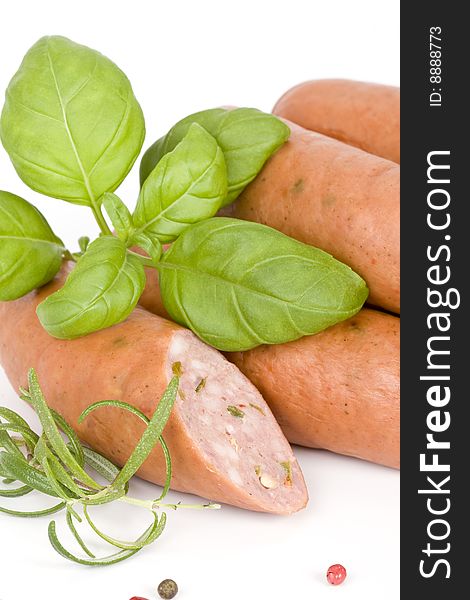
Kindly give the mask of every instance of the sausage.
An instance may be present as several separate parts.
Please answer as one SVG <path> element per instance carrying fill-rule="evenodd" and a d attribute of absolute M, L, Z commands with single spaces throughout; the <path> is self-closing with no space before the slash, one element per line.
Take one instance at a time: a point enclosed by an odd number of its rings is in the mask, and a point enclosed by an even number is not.
<path fill-rule="evenodd" d="M 400 311 L 399 177 L 401 168 L 396 164 L 288 122 L 292 131 L 290 139 L 267 163 L 256 179 L 246 188 L 236 202 L 224 209 L 224 215 L 263 223 L 301 241 L 323 249 L 351 267 L 364 278 L 370 290 L 369 303 L 396 313 Z"/>
<path fill-rule="evenodd" d="M 329 136 L 396 163 L 400 163 L 400 91 L 398 87 L 340 79 L 330 79 L 305 82 L 290 89 L 278 101 L 273 110 L 274 114 L 290 120 L 306 128 Z"/>
<path fill-rule="evenodd" d="M 264 345 L 245 352 L 226 353 L 227 358 L 237 366 L 255 385 L 268 403 L 289 442 L 304 446 L 324 449 L 396 468 L 400 466 L 400 379 L 400 318 L 376 310 L 365 308 L 352 318 L 331 327 L 318 334 L 280 345 Z M 163 308 L 156 276 L 141 301 L 144 306 L 157 311 Z"/>
<path fill-rule="evenodd" d="M 266 400 L 289 441 L 303 446 L 323 448 L 342 454 L 353 456 L 391 467 L 400 468 L 400 436 L 399 415 L 400 411 L 399 370 L 399 318 L 367 308 L 355 316 L 316 335 L 285 344 L 272 346 L 261 346 L 250 351 L 227 354 L 228 358 L 255 384 Z"/>
<path fill-rule="evenodd" d="M 171 320 L 171 318 L 164 306 L 160 291 L 158 271 L 153 268 L 145 268 L 146 276 L 146 285 L 138 303 L 148 311 L 154 314 L 169 320 Z M 133 247 L 130 249 L 137 253 L 148 256 L 140 247 Z"/>
<path fill-rule="evenodd" d="M 66 341 L 50 337 L 39 323 L 35 311 L 37 304 L 62 285 L 64 276 L 63 271 L 60 277 L 40 290 L 13 302 L 0 303 L 0 360 L 13 386 L 26 385 L 28 368 L 34 367 L 49 404 L 61 414 L 77 432 L 81 439 L 120 466 L 125 463 L 143 432 L 143 424 L 132 415 L 117 409 L 103 408 L 94 412 L 78 427 L 78 416 L 92 402 L 105 399 L 117 399 L 133 404 L 150 417 L 171 377 L 174 364 L 179 362 L 182 372 L 177 400 L 163 434 L 171 453 L 173 466 L 171 488 L 251 510 L 281 514 L 291 513 L 305 507 L 308 497 L 302 473 L 289 445 L 263 398 L 245 376 L 219 353 L 202 342 L 189 331 L 138 307 L 125 322 L 76 340 Z M 161 485 L 165 479 L 165 464 L 161 448 L 156 447 L 138 473 L 144 479 Z"/>

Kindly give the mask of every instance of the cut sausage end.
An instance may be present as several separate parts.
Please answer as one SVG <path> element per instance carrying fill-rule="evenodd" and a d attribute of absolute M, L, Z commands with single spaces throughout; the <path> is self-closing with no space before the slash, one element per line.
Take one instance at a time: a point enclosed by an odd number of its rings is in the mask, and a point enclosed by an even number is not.
<path fill-rule="evenodd" d="M 27 371 L 34 366 L 49 406 L 62 415 L 84 442 L 121 467 L 129 459 L 144 430 L 143 421 L 124 411 L 109 406 L 93 412 L 81 425 L 78 417 L 92 403 L 106 398 L 130 403 L 150 417 L 174 372 L 181 374 L 179 394 L 163 433 L 171 454 L 172 468 L 171 489 L 194 494 L 206 499 L 257 511 L 286 514 L 300 510 L 307 503 L 307 493 L 301 472 L 290 447 L 261 395 L 239 370 L 214 349 L 201 342 L 194 334 L 169 321 L 137 308 L 121 323 L 73 341 L 59 340 L 49 336 L 39 323 L 35 311 L 39 302 L 61 287 L 69 269 L 66 265 L 55 280 L 46 286 L 16 301 L 0 303 L 0 360 L 14 388 L 27 385 Z M 136 474 L 161 486 L 166 478 L 166 460 L 158 443 Z M 18 331 L 28 331 L 28 336 L 18 335 Z"/>
<path fill-rule="evenodd" d="M 306 505 L 308 498 L 306 487 L 300 468 L 290 446 L 281 431 L 268 406 L 253 384 L 232 364 L 219 353 L 201 342 L 190 331 L 180 330 L 175 333 L 170 344 L 166 368 L 168 381 L 177 371 L 181 376 L 175 408 L 176 413 L 191 440 L 210 470 L 217 474 L 220 480 L 220 491 L 222 498 L 225 490 L 232 494 L 235 488 L 240 506 L 266 512 L 287 514 L 298 511 Z"/>

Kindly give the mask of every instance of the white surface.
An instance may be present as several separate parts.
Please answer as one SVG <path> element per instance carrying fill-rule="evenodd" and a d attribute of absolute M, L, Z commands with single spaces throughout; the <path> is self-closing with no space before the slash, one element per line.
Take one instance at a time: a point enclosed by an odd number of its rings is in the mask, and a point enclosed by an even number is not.
<path fill-rule="evenodd" d="M 154 599 L 156 584 L 165 577 L 172 577 L 181 585 L 178 600 L 336 599 L 353 600 L 396 600 L 399 596 L 399 474 L 392 470 L 319 451 L 297 449 L 312 499 L 306 510 L 289 518 L 260 515 L 227 507 L 218 512 L 170 512 L 166 534 L 154 546 L 127 562 L 100 570 L 69 564 L 54 553 L 47 540 L 47 520 L 25 521 L 0 516 L 0 600 L 81 600 L 85 595 L 92 599 L 128 600 L 135 594 Z M 268 111 L 286 88 L 307 78 L 346 77 L 399 85 L 399 1 L 344 1 L 316 2 L 312 0 L 212 2 L 208 0 L 162 2 L 32 1 L 2 5 L 2 34 L 0 38 L 0 94 L 5 88 L 26 50 L 43 34 L 61 34 L 96 48 L 112 58 L 128 74 L 147 118 L 147 145 L 166 131 L 176 120 L 192 112 L 222 104 L 254 106 Z M 0 188 L 25 196 L 42 210 L 58 234 L 75 250 L 77 237 L 96 230 L 86 209 L 39 196 L 21 184 L 4 151 L 0 148 Z M 115 529 L 115 533 L 124 537 L 142 526 L 138 511 L 124 514 L 121 507 L 101 511 L 101 523 Z M 29 410 L 19 402 L 0 369 L 0 403 L 28 414 Z M 335 588 L 325 583 L 326 567 L 340 561 L 348 570 L 347 582 Z M 132 207 L 138 188 L 136 167 L 119 191 Z M 139 481 L 135 492 L 150 498 L 157 495 L 154 487 Z"/>

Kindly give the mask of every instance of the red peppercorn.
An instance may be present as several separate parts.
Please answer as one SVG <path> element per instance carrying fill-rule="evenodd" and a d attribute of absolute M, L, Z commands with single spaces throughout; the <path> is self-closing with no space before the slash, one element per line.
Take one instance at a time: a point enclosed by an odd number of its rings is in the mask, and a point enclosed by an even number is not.
<path fill-rule="evenodd" d="M 338 564 L 334 564 L 328 568 L 327 575 L 327 580 L 330 584 L 334 585 L 338 585 L 342 583 L 345 579 L 347 574 L 346 570 L 343 565 Z"/>
<path fill-rule="evenodd" d="M 148 599 L 141 597 L 133 597 L 129 600 L 148 600 Z"/>

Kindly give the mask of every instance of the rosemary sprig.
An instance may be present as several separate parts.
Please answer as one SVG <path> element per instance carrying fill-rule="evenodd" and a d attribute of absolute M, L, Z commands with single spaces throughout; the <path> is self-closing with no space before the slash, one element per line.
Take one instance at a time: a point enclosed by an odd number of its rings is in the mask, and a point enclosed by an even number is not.
<path fill-rule="evenodd" d="M 61 500 L 48 508 L 36 511 L 22 511 L 0 506 L 0 512 L 8 515 L 27 518 L 37 518 L 65 511 L 67 525 L 85 556 L 79 556 L 66 549 L 57 536 L 55 520 L 50 522 L 48 532 L 51 545 L 64 558 L 85 565 L 101 566 L 108 565 L 127 559 L 155 541 L 162 533 L 166 524 L 166 513 L 161 509 L 193 508 L 197 509 L 220 508 L 219 504 L 209 503 L 199 505 L 167 504 L 162 502 L 169 489 L 172 470 L 170 454 L 162 435 L 175 401 L 179 383 L 179 375 L 175 374 L 164 393 L 151 419 L 129 404 L 118 401 L 101 401 L 90 405 L 79 418 L 80 423 L 94 410 L 102 408 L 115 408 L 128 411 L 142 420 L 147 427 L 124 467 L 120 469 L 107 459 L 92 449 L 82 445 L 72 427 L 56 412 L 48 407 L 35 372 L 32 368 L 28 377 L 28 389 L 20 389 L 20 397 L 31 405 L 38 414 L 43 430 L 39 437 L 21 416 L 9 409 L 0 407 L 0 476 L 5 487 L 0 488 L 0 497 L 17 498 L 35 491 Z M 91 519 L 89 507 L 107 504 L 116 501 L 151 511 L 152 523 L 135 541 L 121 541 L 101 531 Z M 166 480 L 161 494 L 156 500 L 142 500 L 128 496 L 129 481 L 145 461 L 158 442 L 161 446 L 166 462 Z M 95 535 L 118 550 L 114 554 L 98 558 L 90 551 L 75 523 L 87 524 Z M 99 484 L 87 469 L 91 469 L 107 481 L 106 485 Z"/>

